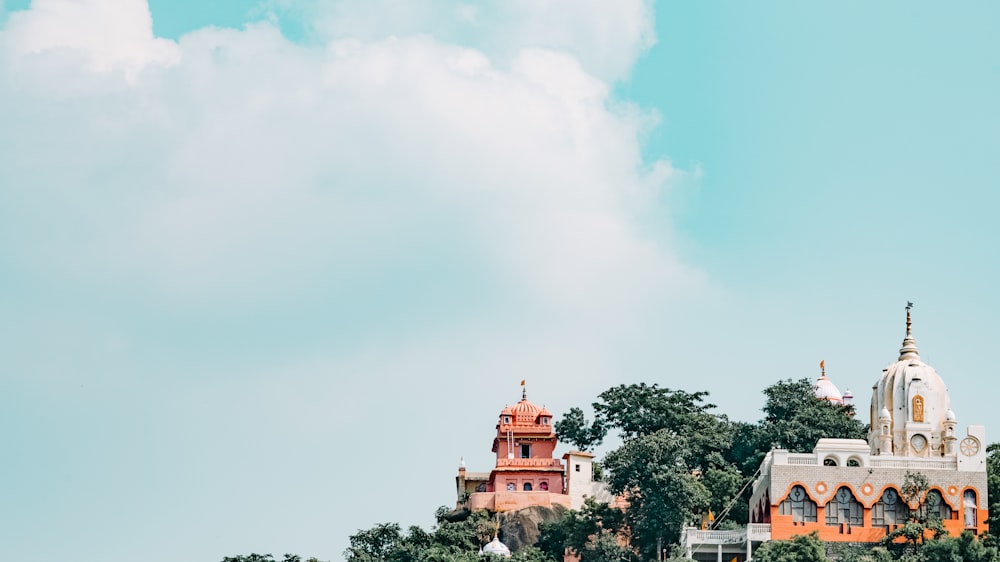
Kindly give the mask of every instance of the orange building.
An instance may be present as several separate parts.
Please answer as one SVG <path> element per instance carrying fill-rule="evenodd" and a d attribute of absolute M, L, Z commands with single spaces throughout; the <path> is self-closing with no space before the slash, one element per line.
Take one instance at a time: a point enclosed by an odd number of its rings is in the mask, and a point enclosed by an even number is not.
<path fill-rule="evenodd" d="M 750 506 L 751 523 L 770 524 L 770 539 L 786 539 L 816 530 L 823 541 L 876 542 L 907 521 L 912 512 L 937 515 L 952 536 L 968 529 L 978 534 L 987 531 L 987 488 L 984 426 L 970 424 L 962 437 L 956 433 L 957 421 L 945 383 L 933 368 L 921 360 L 912 332 L 910 312 L 907 306 L 906 335 L 897 361 L 885 368 L 873 388 L 869 440 L 821 439 L 812 453 L 798 454 L 779 449 L 772 450 L 762 463 L 760 477 L 756 480 Z M 928 480 L 928 489 L 918 497 L 905 498 L 903 487 L 907 473 L 918 473 Z"/>
<path fill-rule="evenodd" d="M 752 552 L 765 541 L 789 539 L 815 531 L 823 541 L 863 543 L 876 543 L 908 521 L 914 512 L 922 516 L 936 515 L 953 537 L 968 529 L 978 535 L 987 531 L 986 429 L 980 425 L 968 425 L 963 435 L 957 434 L 957 418 L 951 407 L 947 387 L 934 368 L 922 361 L 912 332 L 910 309 L 907 305 L 906 334 L 897 360 L 883 369 L 872 388 L 868 439 L 820 439 L 811 453 L 797 453 L 775 448 L 766 455 L 753 486 L 749 507 L 751 524 L 740 530 L 703 530 L 693 526 L 683 530 L 681 542 L 689 557 L 699 561 L 732 560 L 743 562 L 752 559 Z M 815 386 L 816 396 L 839 404 L 850 398 L 849 390 L 842 396 L 823 371 Z M 928 486 L 915 497 L 905 497 L 904 488 L 908 473 L 922 475 Z"/>

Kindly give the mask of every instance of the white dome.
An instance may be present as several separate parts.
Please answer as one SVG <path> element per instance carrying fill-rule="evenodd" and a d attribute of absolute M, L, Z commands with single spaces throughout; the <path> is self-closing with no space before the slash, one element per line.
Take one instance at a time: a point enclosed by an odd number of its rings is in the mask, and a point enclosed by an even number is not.
<path fill-rule="evenodd" d="M 920 359 L 918 350 L 912 335 L 909 309 L 907 315 L 907 331 L 898 361 L 885 368 L 873 389 L 871 407 L 872 421 L 869 439 L 873 453 L 888 445 L 878 443 L 880 431 L 879 420 L 888 417 L 892 451 L 880 451 L 884 454 L 910 455 L 908 443 L 912 435 L 921 434 L 940 455 L 944 422 L 950 409 L 950 400 L 946 386 L 935 370 Z"/>
<path fill-rule="evenodd" d="M 950 421 L 948 422 L 956 421 L 956 417 L 954 412 L 950 409 L 949 408 L 945 414 L 945 421 Z"/>
<path fill-rule="evenodd" d="M 495 536 L 493 540 L 488 543 L 481 549 L 484 554 L 491 554 L 506 557 L 510 557 L 511 553 L 508 547 L 505 545 Z"/>
<path fill-rule="evenodd" d="M 843 396 L 834 383 L 827 378 L 823 373 L 814 385 L 815 395 L 818 398 L 828 400 L 839 405 L 843 403 Z"/>

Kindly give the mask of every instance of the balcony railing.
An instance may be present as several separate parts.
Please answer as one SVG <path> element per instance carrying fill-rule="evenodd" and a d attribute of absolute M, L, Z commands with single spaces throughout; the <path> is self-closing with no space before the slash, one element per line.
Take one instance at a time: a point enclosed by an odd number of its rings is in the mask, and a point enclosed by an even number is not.
<path fill-rule="evenodd" d="M 734 530 L 701 530 L 691 527 L 683 529 L 681 543 L 687 546 L 702 544 L 742 544 L 748 540 L 760 542 L 770 540 L 770 524 L 750 524 L 747 528 Z"/>
<path fill-rule="evenodd" d="M 515 467 L 538 468 L 563 468 L 561 460 L 557 459 L 533 458 L 517 458 L 511 459 L 501 458 L 497 460 L 497 467 Z"/>

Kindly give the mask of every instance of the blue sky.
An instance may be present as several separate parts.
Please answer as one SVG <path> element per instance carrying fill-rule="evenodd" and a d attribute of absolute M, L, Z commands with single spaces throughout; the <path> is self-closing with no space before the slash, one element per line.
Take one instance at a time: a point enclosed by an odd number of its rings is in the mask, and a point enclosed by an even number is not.
<path fill-rule="evenodd" d="M 1000 427 L 983 372 L 998 332 L 996 191 L 1000 85 L 995 4 L 881 4 L 565 2 L 216 2 L 117 0 L 8 0 L 0 6 L 0 161 L 0 434 L 5 454 L 0 541 L 13 559 L 212 560 L 252 550 L 339 559 L 350 532 L 384 521 L 428 525 L 435 507 L 454 501 L 453 474 L 462 455 L 472 469 L 488 469 L 494 418 L 527 378 L 530 396 L 556 412 L 587 403 L 611 385 L 640 381 L 709 392 L 721 410 L 738 419 L 757 420 L 763 388 L 782 378 L 815 377 L 822 358 L 832 379 L 867 403 L 867 389 L 896 354 L 903 335 L 903 305 L 913 300 L 917 345 L 948 384 L 959 423 Z"/>

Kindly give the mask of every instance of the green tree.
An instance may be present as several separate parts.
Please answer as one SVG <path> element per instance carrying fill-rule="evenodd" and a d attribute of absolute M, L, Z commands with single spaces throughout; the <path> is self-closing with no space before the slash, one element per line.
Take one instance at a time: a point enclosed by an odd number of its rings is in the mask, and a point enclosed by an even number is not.
<path fill-rule="evenodd" d="M 562 560 L 564 551 L 568 548 L 580 555 L 583 562 L 596 561 L 595 552 L 604 552 L 600 549 L 595 549 L 592 544 L 596 537 L 606 534 L 620 536 L 625 527 L 625 514 L 619 509 L 596 501 L 592 498 L 586 498 L 584 505 L 579 511 L 575 510 L 567 511 L 559 521 L 541 523 L 539 527 L 540 533 L 538 544 L 538 549 L 547 556 L 555 560 Z"/>
<path fill-rule="evenodd" d="M 697 513 L 706 510 L 709 504 L 709 492 L 692 469 L 695 452 L 687 438 L 678 436 L 665 429 L 630 439 L 619 448 L 606 456 L 605 465 L 609 472 L 607 481 L 612 492 L 627 497 L 629 504 L 626 510 L 626 518 L 632 532 L 633 544 L 645 556 L 651 558 L 665 546 L 678 540 L 681 527 Z"/>
<path fill-rule="evenodd" d="M 766 452 L 775 447 L 787 449 L 793 452 L 811 452 L 820 438 L 834 438 L 865 439 L 867 434 L 867 427 L 854 417 L 854 408 L 850 405 L 839 405 L 816 397 L 812 381 L 803 378 L 796 381 L 787 378 L 764 389 L 766 400 L 763 409 L 765 416 L 758 426 L 757 453 L 750 461 L 759 464 Z M 751 467 L 756 470 L 756 465 Z"/>
<path fill-rule="evenodd" d="M 388 560 L 403 539 L 400 526 L 396 523 L 384 523 L 367 530 L 361 530 L 357 533 L 349 537 L 349 546 L 343 554 L 347 562 L 383 562 Z"/>
<path fill-rule="evenodd" d="M 764 544 L 754 554 L 753 559 L 758 562 L 827 562 L 824 543 L 819 539 L 817 533 L 813 532 L 808 535 L 798 535 L 787 541 L 771 541 Z"/>
<path fill-rule="evenodd" d="M 601 419 L 596 419 L 592 422 L 588 421 L 580 408 L 573 407 L 554 425 L 559 441 L 575 446 L 579 451 L 590 451 L 602 443 L 607 431 Z"/>
<path fill-rule="evenodd" d="M 991 535 L 997 535 L 1000 531 L 1000 443 L 992 443 L 987 448 L 987 453 L 986 464 L 987 474 L 988 498 L 993 501 L 989 506 L 989 516 L 987 520 Z"/>

